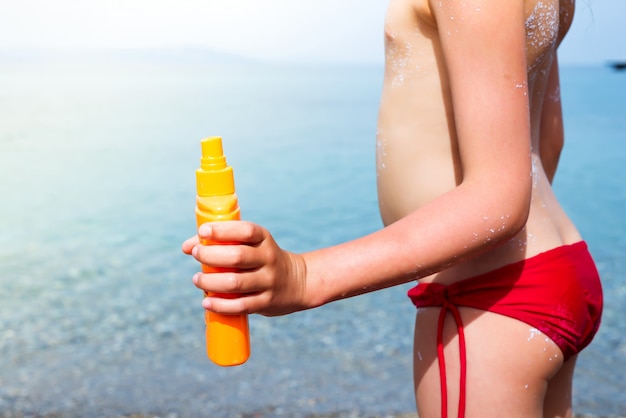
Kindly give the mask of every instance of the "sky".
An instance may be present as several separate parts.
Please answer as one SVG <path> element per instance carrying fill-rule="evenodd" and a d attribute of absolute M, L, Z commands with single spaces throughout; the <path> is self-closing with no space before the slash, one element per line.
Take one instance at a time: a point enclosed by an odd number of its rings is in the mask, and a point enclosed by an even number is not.
<path fill-rule="evenodd" d="M 280 61 L 303 61 L 381 63 L 383 59 L 382 29 L 387 0 L 97 0 L 0 0 L 0 49 L 41 48 L 122 48 L 205 47 L 221 52 Z M 626 17 L 626 0 L 578 0 L 574 24 L 560 51 L 560 62 L 565 63 L 603 63 L 610 60 L 626 60 L 626 32 L 622 23 Z"/>

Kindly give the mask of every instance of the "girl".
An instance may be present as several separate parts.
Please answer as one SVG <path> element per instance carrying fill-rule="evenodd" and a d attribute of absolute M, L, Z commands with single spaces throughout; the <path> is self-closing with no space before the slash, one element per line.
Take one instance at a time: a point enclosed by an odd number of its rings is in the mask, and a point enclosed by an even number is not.
<path fill-rule="evenodd" d="M 206 265 L 233 269 L 229 272 L 194 275 L 193 283 L 208 292 L 241 294 L 237 299 L 206 297 L 203 308 L 222 313 L 253 313 L 281 315 L 415 280 L 419 283 L 408 294 L 418 309 L 415 323 L 414 372 L 417 407 L 421 418 L 448 416 L 487 417 L 571 417 L 571 393 L 576 354 L 588 344 L 598 329 L 603 302 L 598 274 L 583 240 L 555 197 L 551 187 L 563 141 L 563 132 L 556 50 L 572 22 L 575 0 L 390 0 L 385 23 L 386 63 L 377 134 L 377 163 L 379 206 L 385 228 L 350 242 L 304 254 L 291 253 L 280 248 L 266 229 L 250 222 L 236 221 L 201 225 L 197 233 L 203 239 L 237 245 L 200 246 L 197 235 L 183 243 L 183 251 Z"/>

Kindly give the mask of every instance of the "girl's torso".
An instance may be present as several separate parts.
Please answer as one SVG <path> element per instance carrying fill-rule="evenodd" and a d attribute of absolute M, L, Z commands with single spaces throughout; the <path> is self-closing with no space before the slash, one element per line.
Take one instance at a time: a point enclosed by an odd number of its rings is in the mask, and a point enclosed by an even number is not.
<path fill-rule="evenodd" d="M 379 116 L 377 138 L 377 165 L 379 204 L 384 224 L 390 224 L 457 186 L 462 180 L 462 170 L 459 156 L 447 74 L 439 40 L 436 22 L 431 12 L 429 0 L 391 0 L 385 22 L 385 76 Z M 557 201 L 543 167 L 540 152 L 540 132 L 542 109 L 545 99 L 560 101 L 558 89 L 549 89 L 548 77 L 556 48 L 565 35 L 573 19 L 574 0 L 524 0 L 525 13 L 527 71 L 531 126 L 533 182 L 530 212 L 526 226 L 507 243 L 424 280 L 431 281 L 449 282 L 477 275 L 562 245 L 580 241 L 580 235 Z"/>

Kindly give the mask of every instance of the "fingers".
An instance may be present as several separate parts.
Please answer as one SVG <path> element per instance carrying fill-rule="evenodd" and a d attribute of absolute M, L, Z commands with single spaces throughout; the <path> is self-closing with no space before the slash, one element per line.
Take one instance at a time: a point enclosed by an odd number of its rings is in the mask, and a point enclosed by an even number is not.
<path fill-rule="evenodd" d="M 253 313 L 258 310 L 259 303 L 257 299 L 261 299 L 264 297 L 260 293 L 252 290 L 260 286 L 253 284 L 253 277 L 246 277 L 246 273 L 212 273 L 211 274 L 201 273 L 194 275 L 193 280 L 194 285 L 205 292 L 205 297 L 202 304 L 205 309 L 226 314 L 232 314 Z"/>
<path fill-rule="evenodd" d="M 211 268 L 245 270 L 256 269 L 266 264 L 274 261 L 271 250 L 264 242 L 269 242 L 273 243 L 268 232 L 263 228 L 253 223 L 240 221 L 228 221 L 203 224 L 199 229 L 198 233 L 200 241 L 198 242 L 191 240 L 187 245 L 195 244 L 190 253 L 201 263 Z M 204 241 L 217 245 L 199 245 Z"/>
<path fill-rule="evenodd" d="M 217 242 L 234 242 L 252 245 L 259 243 L 267 236 L 266 230 L 260 226 L 251 222 L 241 221 L 223 221 L 219 222 L 205 223 L 198 228 L 198 234 L 201 239 Z"/>
<path fill-rule="evenodd" d="M 265 252 L 257 247 L 253 246 L 237 244 L 226 244 L 224 245 L 197 245 L 192 249 L 191 254 L 197 260 L 201 263 L 210 268 L 215 268 L 223 270 L 250 270 L 258 268 L 266 262 L 264 259 Z"/>
<path fill-rule="evenodd" d="M 277 300 L 277 295 L 273 292 L 266 289 L 253 292 L 241 293 L 237 293 L 233 291 L 213 292 L 206 292 L 204 283 L 209 282 L 212 289 L 220 287 L 220 281 L 222 285 L 229 283 L 229 279 L 222 280 L 215 275 L 207 276 L 198 277 L 194 276 L 194 282 L 198 288 L 205 290 L 205 296 L 202 302 L 202 307 L 210 311 L 226 315 L 235 314 L 260 314 L 266 316 L 276 316 L 291 313 L 302 309 L 301 306 L 287 301 L 281 302 Z M 237 281 L 231 283 L 233 289 L 238 288 Z M 250 280 L 243 278 L 243 282 L 249 284 Z M 227 284 L 222 289 L 227 289 L 231 287 Z"/>
<path fill-rule="evenodd" d="M 182 250 L 185 254 L 190 255 L 192 254 L 192 251 L 195 246 L 199 244 L 199 239 L 197 235 L 194 236 L 184 241 L 182 245 Z"/>
<path fill-rule="evenodd" d="M 200 226 L 196 237 L 191 237 L 182 244 L 183 252 L 191 255 L 202 264 L 202 272 L 195 274 L 192 279 L 195 286 L 204 291 L 207 295 L 203 301 L 204 309 L 225 314 L 258 313 L 265 315 L 278 315 L 299 310 L 301 302 L 303 289 L 303 280 L 293 282 L 300 286 L 292 290 L 292 262 L 289 254 L 280 248 L 266 229 L 254 223 L 242 221 L 222 221 L 206 223 Z"/>
<path fill-rule="evenodd" d="M 261 302 L 264 296 L 257 294 L 249 294 L 247 295 L 239 295 L 234 298 L 230 297 L 208 296 L 205 297 L 202 302 L 202 307 L 205 309 L 227 315 L 234 314 L 247 314 L 260 313 L 260 307 L 266 305 L 265 303 Z"/>
<path fill-rule="evenodd" d="M 263 290 L 268 287 L 266 281 L 261 272 L 255 271 L 246 271 L 239 270 L 235 271 L 198 272 L 192 278 L 194 285 L 205 292 L 223 295 L 237 295 L 253 293 Z"/>
<path fill-rule="evenodd" d="M 185 254 L 192 255 L 194 247 L 200 244 L 200 240 L 207 241 L 211 241 L 217 243 L 237 243 L 249 245 L 256 245 L 267 237 L 267 233 L 264 228 L 252 223 L 243 221 L 222 221 L 218 222 L 205 223 L 198 228 L 198 234 L 184 241 L 182 245 L 182 250 Z"/>
<path fill-rule="evenodd" d="M 255 292 L 261 290 L 263 286 L 260 282 L 264 281 L 263 267 L 273 263 L 276 259 L 271 247 L 263 244 L 269 235 L 264 228 L 252 223 L 239 221 L 205 223 L 199 228 L 198 237 L 188 239 L 183 245 L 183 251 L 190 254 L 203 265 L 203 272 L 195 275 L 193 281 L 197 287 L 211 293 L 229 293 L 237 294 Z M 200 243 L 205 240 L 211 244 L 206 246 Z"/>

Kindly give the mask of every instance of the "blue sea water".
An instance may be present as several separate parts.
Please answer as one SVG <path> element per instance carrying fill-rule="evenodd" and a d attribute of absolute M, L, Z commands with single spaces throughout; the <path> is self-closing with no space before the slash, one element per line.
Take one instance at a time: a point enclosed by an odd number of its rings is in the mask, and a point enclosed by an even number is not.
<path fill-rule="evenodd" d="M 231 61 L 219 64 L 192 56 L 185 59 L 96 59 L 34 59 L 16 56 L 0 59 L 0 413 L 109 417 L 132 413 L 178 416 L 296 416 L 337 411 L 356 411 L 369 415 L 413 411 L 411 357 L 413 309 L 402 286 L 281 318 L 250 317 L 253 355 L 243 367 L 219 368 L 206 360 L 200 292 L 190 283 L 198 265 L 180 252 L 180 243 L 194 232 L 195 169 L 198 164 L 200 138 L 221 134 L 228 161 L 234 168 L 243 217 L 267 225 L 283 248 L 304 251 L 345 241 L 380 228 L 375 191 L 374 142 L 382 69 L 377 67 L 304 67 Z M 604 281 L 606 304 L 602 327 L 594 343 L 579 356 L 574 401 L 577 413 L 626 414 L 626 321 L 622 320 L 626 303 L 626 221 L 624 216 L 626 147 L 626 75 L 601 67 L 564 67 L 561 75 L 567 139 L 554 189 L 586 238 Z"/>

